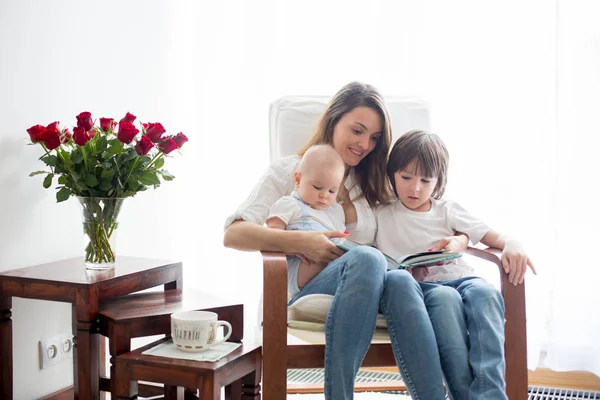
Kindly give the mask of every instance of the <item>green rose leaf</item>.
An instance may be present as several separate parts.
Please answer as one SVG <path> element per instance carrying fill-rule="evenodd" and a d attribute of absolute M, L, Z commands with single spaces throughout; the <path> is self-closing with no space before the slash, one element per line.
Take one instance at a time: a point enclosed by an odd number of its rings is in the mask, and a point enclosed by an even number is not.
<path fill-rule="evenodd" d="M 147 171 L 146 171 L 142 173 L 138 179 L 141 184 L 146 186 L 151 185 L 158 185 L 161 183 L 156 175 L 157 174 Z"/>
<path fill-rule="evenodd" d="M 28 175 L 31 177 L 42 174 L 46 174 L 49 172 L 47 171 L 40 171 L 42 170 L 38 171 L 32 172 Z"/>
<path fill-rule="evenodd" d="M 99 183 L 97 179 L 94 175 L 90 174 L 87 174 L 83 180 L 83 181 L 87 186 L 92 187 L 96 186 Z"/>
<path fill-rule="evenodd" d="M 57 202 L 61 202 L 67 200 L 70 196 L 72 193 L 68 188 L 64 187 L 63 187 L 56 193 Z"/>
<path fill-rule="evenodd" d="M 82 162 L 83 160 L 83 155 L 80 149 L 78 148 L 76 148 L 73 152 L 71 156 L 71 160 L 74 164 L 78 164 Z"/>
<path fill-rule="evenodd" d="M 169 171 L 164 170 L 159 172 L 162 174 L 164 180 L 167 181 L 171 181 L 176 177 L 168 172 Z"/>
<path fill-rule="evenodd" d="M 123 145 L 122 143 L 118 141 L 118 144 L 114 145 L 111 145 L 107 150 L 108 153 L 114 154 L 118 154 L 122 152 L 123 150 Z"/>
<path fill-rule="evenodd" d="M 40 158 L 40 160 L 44 162 L 46 165 L 51 166 L 56 166 L 57 164 L 58 159 L 57 156 L 53 155 L 45 155 Z"/>
<path fill-rule="evenodd" d="M 104 152 L 107 148 L 107 140 L 106 136 L 100 136 L 96 144 L 96 152 Z"/>
<path fill-rule="evenodd" d="M 105 191 L 107 191 L 113 187 L 112 181 L 108 180 L 102 180 L 98 186 L 97 185 L 97 189 Z"/>
<path fill-rule="evenodd" d="M 115 173 L 114 169 L 104 169 L 101 173 L 101 179 L 111 180 Z"/>
<path fill-rule="evenodd" d="M 46 177 L 43 182 L 43 187 L 47 189 L 48 188 L 52 185 L 52 180 L 54 175 L 51 173 L 49 173 Z"/>
<path fill-rule="evenodd" d="M 67 183 L 67 180 L 65 176 L 63 175 L 61 175 L 58 179 L 58 184 L 59 184 L 63 185 Z"/>
<path fill-rule="evenodd" d="M 155 162 L 154 166 L 156 169 L 160 169 L 164 164 L 165 162 L 164 158 L 160 158 Z"/>

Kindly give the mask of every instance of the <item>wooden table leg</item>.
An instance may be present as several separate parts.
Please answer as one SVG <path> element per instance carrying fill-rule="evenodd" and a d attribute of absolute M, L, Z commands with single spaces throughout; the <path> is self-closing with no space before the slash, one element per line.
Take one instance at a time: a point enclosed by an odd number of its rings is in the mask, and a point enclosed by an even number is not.
<path fill-rule="evenodd" d="M 199 399 L 208 400 L 221 400 L 221 387 L 215 383 L 213 379 L 207 379 L 203 381 L 202 385 L 199 389 L 200 394 Z"/>
<path fill-rule="evenodd" d="M 262 360 L 258 358 L 255 371 L 245 376 L 241 379 L 242 383 L 242 400 L 261 400 L 260 386 L 262 371 Z"/>
<path fill-rule="evenodd" d="M 99 377 L 98 342 L 99 334 L 91 334 L 92 322 L 88 320 L 77 320 L 77 307 L 73 305 L 73 326 L 72 328 L 74 336 L 74 366 L 73 370 L 74 374 L 73 378 L 75 399 L 84 400 L 99 400 Z"/>
<path fill-rule="evenodd" d="M 183 278 L 182 265 L 179 265 L 175 272 L 176 278 L 176 280 L 168 283 L 164 285 L 164 290 L 181 289 L 183 289 Z"/>
<path fill-rule="evenodd" d="M 242 380 L 240 379 L 225 387 L 225 400 L 241 400 L 242 390 Z"/>
<path fill-rule="evenodd" d="M 13 351 L 11 310 L 12 306 L 12 297 L 2 296 L 0 298 L 0 386 L 0 398 L 5 399 L 13 399 Z"/>
<path fill-rule="evenodd" d="M 131 338 L 129 333 L 122 327 L 115 327 L 110 341 L 109 342 L 110 364 L 110 381 L 111 393 L 116 399 L 116 390 L 117 380 L 121 378 L 117 374 L 115 366 L 116 356 L 129 352 L 131 349 Z M 120 395 L 128 394 L 129 398 L 134 398 L 138 393 L 138 385 L 137 381 L 128 381 L 129 388 L 127 393 L 123 390 L 121 391 Z M 121 387 L 125 387 L 125 382 Z"/>

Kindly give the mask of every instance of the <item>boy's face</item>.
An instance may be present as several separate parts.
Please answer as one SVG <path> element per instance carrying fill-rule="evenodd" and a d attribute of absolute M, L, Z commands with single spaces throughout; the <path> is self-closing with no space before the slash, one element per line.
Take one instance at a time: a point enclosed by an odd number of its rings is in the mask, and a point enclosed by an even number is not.
<path fill-rule="evenodd" d="M 302 173 L 298 172 L 294 172 L 294 180 L 296 188 L 301 199 L 313 208 L 319 210 L 325 209 L 330 206 L 335 202 L 344 173 L 344 168 L 327 168 L 311 167 Z"/>
<path fill-rule="evenodd" d="M 425 212 L 430 210 L 431 206 L 431 196 L 437 184 L 438 179 L 433 177 L 425 177 L 421 175 L 421 171 L 416 168 L 416 161 L 412 161 L 405 169 L 394 174 L 396 190 L 396 194 L 402 202 L 404 206 L 413 211 L 420 212 Z"/>

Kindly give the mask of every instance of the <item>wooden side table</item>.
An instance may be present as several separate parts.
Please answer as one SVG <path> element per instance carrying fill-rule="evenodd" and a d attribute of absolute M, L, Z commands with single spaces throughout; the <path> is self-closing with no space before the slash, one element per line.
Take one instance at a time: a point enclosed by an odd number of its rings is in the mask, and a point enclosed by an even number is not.
<path fill-rule="evenodd" d="M 170 261 L 119 256 L 114 269 L 107 271 L 92 271 L 86 270 L 83 258 L 69 259 L 0 273 L 0 399 L 13 399 L 13 377 L 12 322 L 11 317 L 12 297 L 19 297 L 72 303 L 72 329 L 74 336 L 74 391 L 76 400 L 99 399 L 99 341 L 97 316 L 100 301 L 121 296 L 164 284 L 165 289 L 176 289 L 182 287 L 182 263 Z"/>
<path fill-rule="evenodd" d="M 260 386 L 262 367 L 262 348 L 258 345 L 244 344 L 239 348 L 218 361 L 214 362 L 209 362 L 163 357 L 141 354 L 146 350 L 171 339 L 164 338 L 143 347 L 116 357 L 116 373 L 118 377 L 116 388 L 116 398 L 120 400 L 131 399 L 128 395 L 129 382 L 133 380 L 141 380 L 161 383 L 174 388 L 180 386 L 194 391 L 198 389 L 200 394 L 199 398 L 205 400 L 220 400 L 221 388 L 230 386 L 225 395 L 232 400 L 261 400 Z M 176 399 L 176 390 L 165 393 L 165 399 Z"/>
<path fill-rule="evenodd" d="M 217 298 L 209 294 L 190 289 L 178 289 L 158 292 L 132 294 L 109 300 L 101 303 L 98 316 L 99 320 L 100 333 L 109 338 L 109 350 L 111 358 L 110 379 L 101 378 L 100 389 L 115 394 L 115 357 L 130 351 L 132 338 L 163 334 L 170 335 L 171 331 L 170 314 L 180 311 L 197 310 L 211 311 L 218 314 L 220 320 L 228 321 L 231 325 L 233 331 L 228 341 L 235 342 L 241 342 L 244 334 L 243 319 L 243 304 L 233 302 Z M 129 390 L 129 397 L 134 398 L 137 394 L 141 395 L 150 396 L 163 393 L 151 391 L 156 386 L 138 385 L 137 381 L 132 381 Z"/>

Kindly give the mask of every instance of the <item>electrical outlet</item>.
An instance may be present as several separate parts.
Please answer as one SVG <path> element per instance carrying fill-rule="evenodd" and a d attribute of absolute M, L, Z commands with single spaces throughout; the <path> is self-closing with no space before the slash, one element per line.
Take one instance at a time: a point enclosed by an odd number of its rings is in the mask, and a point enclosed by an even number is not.
<path fill-rule="evenodd" d="M 39 341 L 40 369 L 46 369 L 72 357 L 73 345 L 73 334 L 61 334 Z"/>

